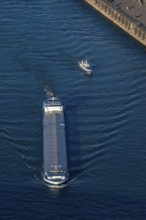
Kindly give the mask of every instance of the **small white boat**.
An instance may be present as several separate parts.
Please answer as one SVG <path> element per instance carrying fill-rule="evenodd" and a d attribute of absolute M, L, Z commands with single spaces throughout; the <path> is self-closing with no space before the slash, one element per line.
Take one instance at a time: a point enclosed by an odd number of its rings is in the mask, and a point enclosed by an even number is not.
<path fill-rule="evenodd" d="M 83 61 L 78 61 L 78 64 L 80 68 L 86 72 L 86 74 L 91 75 L 92 71 L 91 67 L 90 66 L 90 65 L 86 59 L 85 61 L 81 60 Z"/>

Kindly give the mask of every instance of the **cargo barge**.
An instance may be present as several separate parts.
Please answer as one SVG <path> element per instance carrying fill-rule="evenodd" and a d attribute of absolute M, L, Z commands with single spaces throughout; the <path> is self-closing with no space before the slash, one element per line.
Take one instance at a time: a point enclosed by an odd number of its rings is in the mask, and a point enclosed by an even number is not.
<path fill-rule="evenodd" d="M 84 0 L 84 1 L 96 10 L 123 30 L 138 41 L 139 42 L 145 46 L 146 46 L 146 0 Z"/>
<path fill-rule="evenodd" d="M 57 186 L 61 185 L 67 181 L 68 181 L 69 177 L 69 171 L 67 154 L 66 141 L 65 131 L 64 112 L 63 106 L 61 103 L 59 99 L 53 97 L 44 101 L 43 106 L 43 178 L 45 182 L 53 186 Z"/>

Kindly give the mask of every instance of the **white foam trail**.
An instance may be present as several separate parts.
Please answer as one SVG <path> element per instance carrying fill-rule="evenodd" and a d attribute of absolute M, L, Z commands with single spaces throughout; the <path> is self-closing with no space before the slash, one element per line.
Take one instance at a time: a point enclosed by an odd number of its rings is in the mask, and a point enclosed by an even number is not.
<path fill-rule="evenodd" d="M 46 93 L 47 98 L 55 96 L 52 94 L 54 93 L 48 90 L 49 89 L 44 89 L 44 90 Z"/>

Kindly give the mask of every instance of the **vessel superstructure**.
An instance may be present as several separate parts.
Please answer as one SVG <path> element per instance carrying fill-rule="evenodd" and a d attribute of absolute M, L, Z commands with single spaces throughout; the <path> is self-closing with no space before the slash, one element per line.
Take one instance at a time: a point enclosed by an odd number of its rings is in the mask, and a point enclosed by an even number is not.
<path fill-rule="evenodd" d="M 65 132 L 64 111 L 64 110 L 63 106 L 58 98 L 57 98 L 52 97 L 44 101 L 43 106 L 43 159 L 43 177 L 44 181 L 52 185 L 60 185 L 66 182 L 69 178 L 68 158 L 67 158 L 66 137 Z"/>
<path fill-rule="evenodd" d="M 85 61 L 83 60 L 79 61 L 78 60 L 78 64 L 81 69 L 88 75 L 91 75 L 92 74 L 92 70 L 90 66 L 90 65 L 86 59 Z"/>

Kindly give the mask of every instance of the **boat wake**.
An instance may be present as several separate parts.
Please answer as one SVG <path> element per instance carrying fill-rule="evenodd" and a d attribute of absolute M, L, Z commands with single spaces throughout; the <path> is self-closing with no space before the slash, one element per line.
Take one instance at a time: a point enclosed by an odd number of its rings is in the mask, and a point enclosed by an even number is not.
<path fill-rule="evenodd" d="M 49 91 L 48 89 L 44 89 L 44 90 L 46 93 L 46 97 L 49 98 L 54 97 L 54 96 L 53 92 Z"/>

